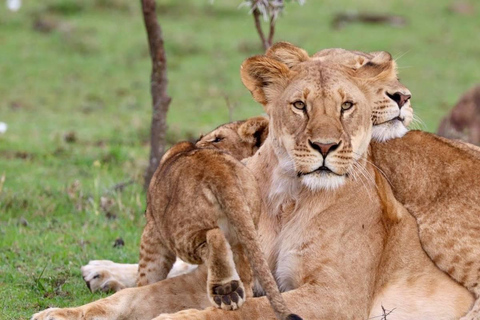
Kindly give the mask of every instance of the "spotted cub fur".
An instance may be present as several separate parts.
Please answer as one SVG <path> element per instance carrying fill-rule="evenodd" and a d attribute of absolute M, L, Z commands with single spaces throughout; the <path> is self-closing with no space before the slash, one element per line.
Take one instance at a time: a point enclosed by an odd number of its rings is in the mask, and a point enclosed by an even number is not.
<path fill-rule="evenodd" d="M 138 280 L 139 286 L 165 279 L 177 257 L 192 264 L 205 264 L 208 270 L 207 277 L 207 293 L 210 301 L 214 306 L 227 310 L 234 310 L 240 307 L 247 296 L 251 296 L 253 279 L 249 263 L 265 291 L 276 314 L 279 319 L 300 319 L 288 310 L 279 291 L 258 243 L 255 227 L 262 209 L 262 203 L 256 179 L 242 163 L 226 152 L 211 148 L 200 148 L 189 142 L 183 142 L 173 146 L 164 156 L 151 182 L 147 197 L 147 223 L 142 236 Z"/>

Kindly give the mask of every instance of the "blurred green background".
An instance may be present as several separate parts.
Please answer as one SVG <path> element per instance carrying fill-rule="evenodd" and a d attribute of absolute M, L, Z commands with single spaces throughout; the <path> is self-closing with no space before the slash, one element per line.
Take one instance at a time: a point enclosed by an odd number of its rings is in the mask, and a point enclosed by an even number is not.
<path fill-rule="evenodd" d="M 151 100 L 149 91 L 150 61 L 139 1 L 125 0 L 24 0 L 19 12 L 12 12 L 0 1 L 0 120 L 9 126 L 0 138 L 0 319 L 26 319 L 34 312 L 50 306 L 68 306 L 82 304 L 99 298 L 102 294 L 91 294 L 83 283 L 79 268 L 91 259 L 110 259 L 121 262 L 136 262 L 145 206 L 142 176 L 148 161 Z M 401 80 L 413 92 L 412 105 L 424 124 L 421 129 L 435 131 L 440 120 L 455 103 L 462 93 L 480 81 L 480 5 L 477 1 L 433 0 L 307 0 L 305 4 L 287 3 L 285 12 L 277 22 L 275 41 L 287 40 L 312 53 L 331 46 L 366 51 L 387 50 L 397 59 Z M 168 116 L 168 143 L 194 137 L 232 119 L 236 120 L 263 113 L 240 82 L 239 66 L 246 57 L 263 52 L 247 8 L 238 8 L 241 1 L 227 0 L 157 0 L 159 21 L 163 29 L 168 62 L 169 95 L 173 98 Z M 402 16 L 407 23 L 400 27 L 385 23 L 348 22 L 340 29 L 333 28 L 332 23 L 338 13 L 370 13 Z M 114 240 L 120 236 L 125 242 L 125 247 L 113 248 Z M 227 104 L 234 108 L 231 116 Z"/>

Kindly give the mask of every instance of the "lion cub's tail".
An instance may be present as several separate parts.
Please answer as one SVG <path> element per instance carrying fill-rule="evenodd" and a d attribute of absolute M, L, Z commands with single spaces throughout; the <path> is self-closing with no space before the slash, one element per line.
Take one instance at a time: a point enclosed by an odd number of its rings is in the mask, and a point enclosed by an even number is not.
<path fill-rule="evenodd" d="M 256 184 L 256 180 L 254 176 L 250 174 L 249 181 L 253 182 L 246 186 L 239 181 L 240 180 L 227 182 L 227 188 L 224 183 L 222 192 L 217 192 L 219 203 L 223 211 L 237 235 L 238 239 L 244 248 L 255 276 L 261 284 L 278 319 L 285 320 L 301 320 L 302 318 L 292 313 L 288 308 L 280 292 L 264 255 L 260 247 L 253 218 L 255 215 L 259 214 L 262 207 L 260 193 Z M 228 188 L 232 191 L 236 188 L 235 192 L 229 192 Z M 241 193 L 245 197 L 238 197 Z"/>

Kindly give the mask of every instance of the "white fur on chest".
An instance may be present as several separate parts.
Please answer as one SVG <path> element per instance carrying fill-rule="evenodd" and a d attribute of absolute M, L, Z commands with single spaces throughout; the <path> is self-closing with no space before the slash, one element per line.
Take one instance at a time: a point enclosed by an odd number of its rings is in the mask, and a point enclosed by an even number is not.
<path fill-rule="evenodd" d="M 301 263 L 302 259 L 299 248 L 299 244 L 303 243 L 302 235 L 298 233 L 295 233 L 293 229 L 286 230 L 283 230 L 278 239 L 278 250 L 276 270 L 274 272 L 279 288 L 283 292 L 292 290 L 298 287 L 300 282 L 300 275 L 303 273 L 301 269 L 302 265 Z"/>
<path fill-rule="evenodd" d="M 302 279 L 305 273 L 304 266 L 305 258 L 303 255 L 302 245 L 309 240 L 312 235 L 309 231 L 309 226 L 321 208 L 312 208 L 307 203 L 303 203 L 302 208 L 293 208 L 293 212 L 289 213 L 292 218 L 284 223 L 277 237 L 275 246 L 276 254 L 276 267 L 274 271 L 274 275 L 281 291 L 288 291 L 299 287 L 302 283 Z"/>

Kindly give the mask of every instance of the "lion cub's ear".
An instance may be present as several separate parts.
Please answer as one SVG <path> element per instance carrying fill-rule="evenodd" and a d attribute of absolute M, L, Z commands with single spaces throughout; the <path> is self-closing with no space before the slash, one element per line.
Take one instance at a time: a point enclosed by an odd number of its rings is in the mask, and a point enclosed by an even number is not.
<path fill-rule="evenodd" d="M 293 45 L 293 44 L 286 42 L 278 42 L 268 49 L 265 55 L 268 57 L 278 60 L 286 65 L 291 68 L 300 63 L 311 59 L 306 51 Z"/>
<path fill-rule="evenodd" d="M 268 135 L 268 130 L 269 120 L 264 117 L 255 117 L 247 119 L 244 123 L 242 123 L 239 127 L 237 131 L 241 139 L 245 141 L 251 145 L 259 148 L 263 143 L 266 139 Z"/>
<path fill-rule="evenodd" d="M 369 54 L 372 58 L 356 70 L 355 75 L 360 78 L 367 79 L 375 80 L 376 79 L 381 80 L 384 78 L 390 77 L 392 72 L 396 74 L 396 64 L 392 57 L 388 52 L 384 51 L 380 51 L 378 52 L 373 52 Z"/>
<path fill-rule="evenodd" d="M 269 57 L 258 55 L 260 56 L 254 56 L 244 61 L 241 67 L 241 80 L 251 93 L 255 100 L 265 106 L 287 85 L 290 74 L 290 71 L 287 65 Z"/>

